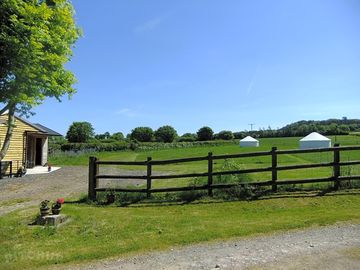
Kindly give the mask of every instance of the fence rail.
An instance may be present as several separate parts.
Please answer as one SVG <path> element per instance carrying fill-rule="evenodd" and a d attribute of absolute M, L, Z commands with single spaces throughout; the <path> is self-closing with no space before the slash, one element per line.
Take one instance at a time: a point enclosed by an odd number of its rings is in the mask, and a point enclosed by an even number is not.
<path fill-rule="evenodd" d="M 360 165 L 360 160 L 344 161 L 340 162 L 340 153 L 344 151 L 349 151 L 360 150 L 360 146 L 349 146 L 341 147 L 337 144 L 330 148 L 291 150 L 277 150 L 276 146 L 269 151 L 221 155 L 214 156 L 210 151 L 207 156 L 164 160 L 153 160 L 149 156 L 146 161 L 101 161 L 94 157 L 89 157 L 89 184 L 88 195 L 91 200 L 96 200 L 96 193 L 109 189 L 99 187 L 99 180 L 106 179 L 118 180 L 125 179 L 139 179 L 146 180 L 146 188 L 139 189 L 129 188 L 111 188 L 112 191 L 131 192 L 145 192 L 149 198 L 151 193 L 196 190 L 207 190 L 210 197 L 213 193 L 213 189 L 218 189 L 229 188 L 240 185 L 265 186 L 271 186 L 272 191 L 276 192 L 279 185 L 313 183 L 334 182 L 334 189 L 339 189 L 341 181 L 356 180 L 360 180 L 360 175 L 341 176 L 340 173 L 341 166 Z M 271 156 L 271 166 L 260 168 L 225 171 L 213 171 L 214 160 L 221 160 L 239 158 Z M 165 165 L 188 162 L 195 162 L 197 161 L 207 161 L 207 172 L 163 175 L 153 175 L 152 170 L 154 165 Z M 328 152 L 333 154 L 333 162 L 301 164 L 280 166 L 278 164 L 278 155 L 293 154 L 318 153 L 316 152 Z M 332 167 L 332 176 L 323 178 L 295 179 L 286 179 L 278 180 L 278 172 L 292 170 L 314 168 L 320 168 L 323 167 Z M 271 179 L 263 181 L 242 183 L 213 184 L 213 176 L 259 173 L 260 172 L 271 172 Z M 207 185 L 179 187 L 157 188 L 152 188 L 152 180 L 186 178 L 190 178 L 193 177 L 207 177 Z M 146 175 L 135 176 L 133 175 L 119 175 L 99 174 L 99 167 L 109 165 L 128 165 L 146 166 Z"/>

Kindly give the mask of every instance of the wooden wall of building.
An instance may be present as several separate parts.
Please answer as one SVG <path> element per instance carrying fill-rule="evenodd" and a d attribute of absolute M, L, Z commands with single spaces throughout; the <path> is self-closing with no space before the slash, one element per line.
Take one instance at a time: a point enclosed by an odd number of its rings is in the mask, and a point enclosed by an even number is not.
<path fill-rule="evenodd" d="M 15 122 L 15 126 L 9 148 L 5 157 L 3 160 L 5 161 L 9 161 L 13 160 L 14 168 L 16 171 L 16 166 L 19 161 L 20 167 L 24 161 L 24 144 L 25 140 L 24 139 L 25 131 L 38 132 L 38 130 L 24 122 L 16 118 Z M 2 146 L 6 135 L 7 127 L 5 124 L 0 124 L 0 145 Z M 7 124 L 7 115 L 0 115 L 0 119 L 4 120 Z"/>

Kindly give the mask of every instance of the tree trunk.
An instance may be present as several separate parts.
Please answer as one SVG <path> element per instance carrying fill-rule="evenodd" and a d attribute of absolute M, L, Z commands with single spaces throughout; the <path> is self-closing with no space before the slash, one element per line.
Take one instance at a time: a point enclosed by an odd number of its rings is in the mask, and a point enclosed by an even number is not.
<path fill-rule="evenodd" d="M 14 117 L 15 111 L 15 105 L 11 105 L 7 108 L 9 108 L 7 125 L 7 130 L 4 142 L 3 143 L 0 153 L 0 161 L 4 158 L 9 148 L 12 135 L 14 127 L 15 119 L 15 115 Z"/>

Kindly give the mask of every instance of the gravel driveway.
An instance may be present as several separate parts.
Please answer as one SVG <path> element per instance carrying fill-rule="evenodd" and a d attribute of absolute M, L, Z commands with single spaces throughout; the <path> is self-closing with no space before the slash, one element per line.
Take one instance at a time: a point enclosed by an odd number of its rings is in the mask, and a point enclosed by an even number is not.
<path fill-rule="evenodd" d="M 26 175 L 19 178 L 6 178 L 0 179 L 0 216 L 15 210 L 33 205 L 38 205 L 43 199 L 50 199 L 54 200 L 59 197 L 67 197 L 78 198 L 82 194 L 87 194 L 88 190 L 88 168 L 83 166 L 74 166 L 70 167 L 65 167 L 48 174 Z M 105 171 L 104 169 L 99 173 L 104 174 L 108 173 L 111 174 L 120 173 L 128 175 L 139 175 L 144 174 L 144 172 L 138 171 L 128 171 L 122 170 L 112 167 L 108 167 Z M 125 186 L 131 184 L 138 185 L 144 182 L 143 180 L 121 180 L 121 185 Z M 115 181 L 102 181 L 103 186 L 110 186 Z"/>
<path fill-rule="evenodd" d="M 103 261 L 76 267 L 72 265 L 69 269 L 82 270 L 86 269 L 99 270 L 111 270 L 120 269 L 124 270 L 167 269 L 173 270 L 178 269 L 297 269 L 355 269 L 360 269 L 360 224 L 338 224 L 332 226 L 312 228 L 308 229 L 278 233 L 268 236 L 261 236 L 253 238 L 234 240 L 217 243 L 195 245 L 187 247 L 172 249 L 168 251 L 151 253 L 144 255 L 129 258 L 107 261 Z"/>

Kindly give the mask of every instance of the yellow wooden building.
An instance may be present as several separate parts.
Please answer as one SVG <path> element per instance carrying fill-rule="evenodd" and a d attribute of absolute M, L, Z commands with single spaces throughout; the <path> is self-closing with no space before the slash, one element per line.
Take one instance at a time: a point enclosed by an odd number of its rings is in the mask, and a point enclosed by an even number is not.
<path fill-rule="evenodd" d="M 15 116 L 15 125 L 9 148 L 5 157 L 2 161 L 5 165 L 4 161 L 12 161 L 13 171 L 15 173 L 21 168 L 31 168 L 35 166 L 43 166 L 47 164 L 48 160 L 48 140 L 49 136 L 61 136 L 61 134 L 39 124 L 34 124 L 20 117 Z M 0 116 L 0 145 L 2 145 L 4 141 L 7 129 L 7 123 L 8 115 L 4 114 Z"/>

